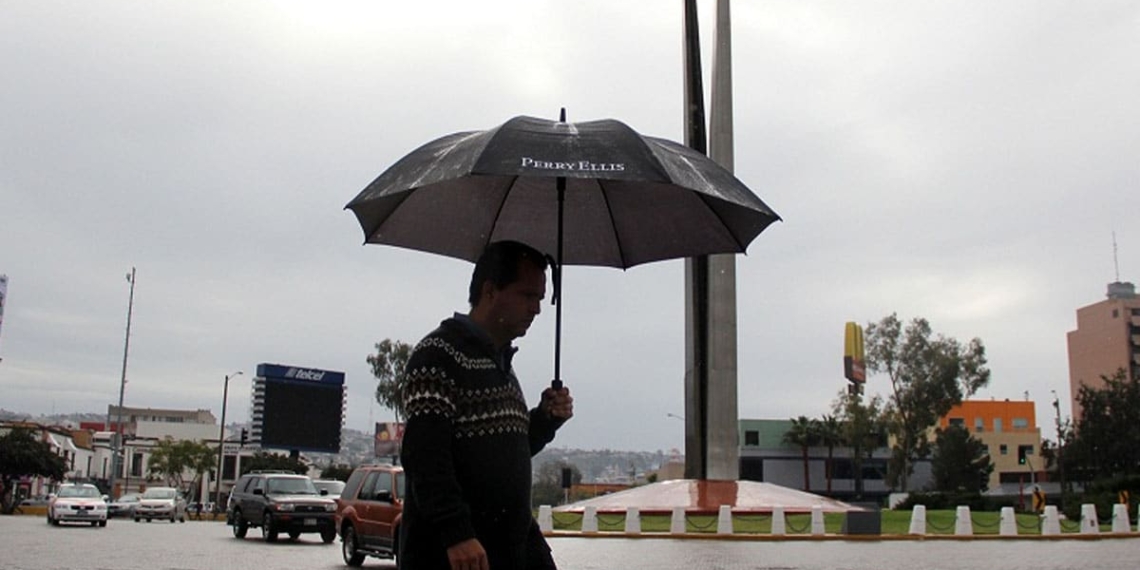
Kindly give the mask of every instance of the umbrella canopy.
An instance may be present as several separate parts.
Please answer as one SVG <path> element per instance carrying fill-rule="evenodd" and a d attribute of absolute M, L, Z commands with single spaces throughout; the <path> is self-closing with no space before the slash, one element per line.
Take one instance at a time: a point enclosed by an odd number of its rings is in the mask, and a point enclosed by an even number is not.
<path fill-rule="evenodd" d="M 500 240 L 515 240 L 546 252 L 556 252 L 552 301 L 557 302 L 553 386 L 560 389 L 561 267 L 566 264 L 628 267 L 659 260 L 722 253 L 744 252 L 748 244 L 779 216 L 729 172 L 704 155 L 669 140 L 643 136 L 616 119 L 574 123 L 519 116 L 491 130 L 455 133 L 425 144 L 387 169 L 345 207 L 353 211 L 364 230 L 365 242 L 392 245 L 476 261 L 488 244 Z"/>
<path fill-rule="evenodd" d="M 345 207 L 353 211 L 364 230 L 365 242 L 392 245 L 475 261 L 488 243 L 501 240 L 518 240 L 542 251 L 556 252 L 560 236 L 565 241 L 560 263 L 625 268 L 653 261 L 718 253 L 738 253 L 779 216 L 729 172 L 705 156 L 673 141 L 641 135 L 616 119 L 571 123 L 520 116 L 490 130 L 450 134 L 421 146 L 387 169 Z M 559 179 L 564 187 L 564 202 L 559 199 Z"/>

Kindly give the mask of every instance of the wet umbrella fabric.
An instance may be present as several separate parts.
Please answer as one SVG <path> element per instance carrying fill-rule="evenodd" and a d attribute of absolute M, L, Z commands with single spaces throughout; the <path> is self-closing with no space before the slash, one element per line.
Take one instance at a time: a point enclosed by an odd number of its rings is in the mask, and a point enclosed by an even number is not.
<path fill-rule="evenodd" d="M 364 230 L 366 242 L 392 245 L 475 261 L 489 242 L 511 239 L 551 253 L 557 252 L 560 209 L 563 217 L 563 264 L 626 268 L 653 261 L 710 254 L 742 252 L 756 236 L 779 217 L 738 179 L 707 157 L 673 141 L 641 135 L 617 120 L 570 123 L 518 116 L 491 130 L 451 134 L 426 144 L 392 165 L 348 204 Z M 556 180 L 565 179 L 565 202 L 560 205 Z"/>
<path fill-rule="evenodd" d="M 704 155 L 671 141 L 641 135 L 616 119 L 571 123 L 528 117 L 516 117 L 491 130 L 455 133 L 425 144 L 387 169 L 345 207 L 353 211 L 364 230 L 365 242 L 397 246 L 475 261 L 490 242 L 513 239 L 545 252 L 556 252 L 553 301 L 557 302 L 553 385 L 560 388 L 561 292 L 561 267 L 566 264 L 627 268 L 646 262 L 721 253 L 738 253 L 779 216 L 729 172 Z"/>

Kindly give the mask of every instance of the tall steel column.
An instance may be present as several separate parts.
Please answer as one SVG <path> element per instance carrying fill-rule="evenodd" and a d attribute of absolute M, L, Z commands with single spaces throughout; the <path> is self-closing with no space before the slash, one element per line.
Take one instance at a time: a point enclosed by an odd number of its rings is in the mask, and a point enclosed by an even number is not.
<path fill-rule="evenodd" d="M 736 480 L 739 476 L 737 381 L 737 342 L 735 257 L 731 255 L 717 255 L 686 259 L 686 368 L 685 383 L 686 405 L 686 478 L 701 479 Z M 729 170 L 733 170 L 732 119 L 731 42 L 728 0 L 718 0 L 713 62 L 712 109 L 712 158 Z M 701 152 L 706 152 L 698 25 L 695 0 L 685 0 L 685 106 L 686 144 Z"/>
<path fill-rule="evenodd" d="M 739 445 L 738 412 L 736 266 L 735 255 L 714 255 L 709 258 L 709 370 L 708 431 L 709 435 L 708 466 L 708 479 L 735 480 L 739 478 Z M 729 0 L 717 0 L 712 67 L 710 130 L 710 157 L 730 172 L 734 172 L 733 105 L 731 55 L 731 28 Z"/>
<path fill-rule="evenodd" d="M 708 256 L 698 256 L 685 261 L 685 458 L 685 478 L 690 479 L 707 479 L 707 464 L 708 444 L 706 427 L 708 378 L 708 294 L 707 290 Z M 698 152 L 707 153 L 703 86 L 700 53 L 699 29 L 696 0 L 684 0 L 684 108 L 685 144 Z"/>

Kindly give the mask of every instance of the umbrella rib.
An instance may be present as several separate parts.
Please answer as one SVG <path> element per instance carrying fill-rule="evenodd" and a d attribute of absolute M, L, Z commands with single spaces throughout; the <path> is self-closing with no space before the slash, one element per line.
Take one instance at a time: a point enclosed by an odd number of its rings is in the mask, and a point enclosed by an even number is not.
<path fill-rule="evenodd" d="M 731 227 L 715 208 L 710 204 L 710 200 L 717 198 L 702 193 L 694 192 L 698 197 L 702 203 L 707 209 L 720 223 L 720 227 L 723 227 L 736 246 L 737 253 L 746 253 L 746 248 L 736 234 L 730 229 Z"/>
<path fill-rule="evenodd" d="M 616 219 L 611 204 L 606 187 L 607 180 L 603 179 L 598 179 L 597 181 L 602 199 L 605 205 L 614 241 L 616 245 L 621 267 L 624 269 L 628 267 L 620 233 L 616 225 Z"/>
<path fill-rule="evenodd" d="M 518 175 L 513 175 L 506 181 L 504 190 L 500 201 L 494 215 L 491 220 L 491 224 L 483 244 L 483 250 L 490 244 L 497 228 L 498 222 L 505 207 L 507 201 L 519 177 Z"/>

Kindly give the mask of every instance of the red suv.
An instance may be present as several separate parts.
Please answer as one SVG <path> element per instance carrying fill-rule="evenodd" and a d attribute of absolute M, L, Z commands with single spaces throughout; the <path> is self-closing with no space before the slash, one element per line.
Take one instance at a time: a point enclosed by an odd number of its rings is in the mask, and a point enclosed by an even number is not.
<path fill-rule="evenodd" d="M 335 523 L 342 540 L 342 553 L 345 563 L 350 566 L 361 566 L 367 556 L 396 559 L 398 555 L 398 534 L 401 521 L 405 479 L 402 467 L 391 465 L 367 465 L 356 468 L 349 478 L 337 502 Z"/>

